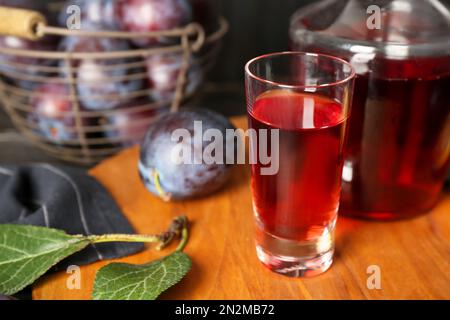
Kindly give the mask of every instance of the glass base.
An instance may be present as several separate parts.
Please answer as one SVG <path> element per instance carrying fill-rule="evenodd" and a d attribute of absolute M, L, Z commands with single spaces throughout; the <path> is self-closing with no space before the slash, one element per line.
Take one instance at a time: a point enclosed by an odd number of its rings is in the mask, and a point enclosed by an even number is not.
<path fill-rule="evenodd" d="M 323 273 L 329 269 L 333 261 L 334 247 L 334 237 L 335 221 L 326 228 L 321 236 L 314 240 L 300 242 L 276 237 L 266 232 L 259 230 L 257 232 L 257 242 L 256 249 L 259 260 L 268 268 L 272 271 L 279 274 L 290 277 L 312 277 Z"/>

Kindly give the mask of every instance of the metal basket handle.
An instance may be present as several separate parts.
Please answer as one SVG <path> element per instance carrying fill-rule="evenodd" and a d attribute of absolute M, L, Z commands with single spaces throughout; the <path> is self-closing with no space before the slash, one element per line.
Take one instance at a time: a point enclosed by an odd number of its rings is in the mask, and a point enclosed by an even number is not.
<path fill-rule="evenodd" d="M 0 6 L 0 35 L 4 35 L 15 36 L 23 38 L 32 40 L 36 40 L 43 36 L 39 31 L 39 25 L 47 25 L 46 18 L 41 14 L 35 11 Z"/>

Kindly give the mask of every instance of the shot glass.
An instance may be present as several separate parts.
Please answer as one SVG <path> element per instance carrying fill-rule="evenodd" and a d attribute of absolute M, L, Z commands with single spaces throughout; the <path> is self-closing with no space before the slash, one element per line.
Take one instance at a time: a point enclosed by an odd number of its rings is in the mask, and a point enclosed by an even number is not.
<path fill-rule="evenodd" d="M 251 183 L 254 213 L 256 220 L 256 249 L 259 260 L 267 267 L 277 273 L 292 277 L 313 276 L 324 272 L 332 265 L 334 250 L 334 235 L 340 196 L 343 153 L 354 83 L 355 73 L 350 64 L 341 59 L 326 55 L 298 52 L 281 52 L 258 57 L 248 62 L 245 68 L 247 105 L 251 146 L 250 155 L 252 166 L 252 179 Z"/>

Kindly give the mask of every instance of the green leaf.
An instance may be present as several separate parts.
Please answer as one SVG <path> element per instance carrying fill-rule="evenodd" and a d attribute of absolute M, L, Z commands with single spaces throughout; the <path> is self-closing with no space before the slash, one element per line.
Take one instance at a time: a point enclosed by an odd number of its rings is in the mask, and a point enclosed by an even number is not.
<path fill-rule="evenodd" d="M 121 263 L 112 263 L 102 268 L 97 272 L 93 292 L 93 299 L 98 300 L 154 300 L 163 292 L 179 282 L 187 273 L 191 267 L 191 260 L 187 255 L 181 252 L 176 252 L 164 258 L 142 265 L 136 265 Z"/>
<path fill-rule="evenodd" d="M 41 227 L 22 225 L 0 225 L 0 294 L 11 295 L 16 293 L 32 283 L 41 276 L 53 266 L 65 258 L 85 248 L 91 241 L 81 236 L 71 236 L 62 231 Z"/>

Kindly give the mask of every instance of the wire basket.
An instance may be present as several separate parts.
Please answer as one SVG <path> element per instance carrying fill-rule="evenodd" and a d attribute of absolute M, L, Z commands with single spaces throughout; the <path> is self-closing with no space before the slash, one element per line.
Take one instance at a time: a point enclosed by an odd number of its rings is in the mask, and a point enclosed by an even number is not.
<path fill-rule="evenodd" d="M 0 7 L 0 34 L 32 40 L 43 39 L 47 37 L 90 37 L 98 39 L 118 39 L 127 40 L 146 37 L 151 38 L 168 37 L 178 39 L 172 45 L 141 49 L 95 52 L 51 51 L 33 50 L 0 46 L 0 59 L 0 71 L 0 99 L 6 111 L 19 131 L 39 147 L 61 160 L 84 165 L 90 165 L 116 153 L 125 147 L 139 142 L 156 116 L 162 112 L 177 111 L 181 104 L 196 92 L 202 79 L 190 77 L 196 72 L 201 78 L 215 61 L 219 50 L 221 40 L 228 30 L 228 25 L 226 19 L 220 18 L 217 30 L 207 35 L 199 24 L 191 23 L 182 28 L 157 32 L 139 33 L 116 31 L 100 31 L 72 30 L 49 26 L 42 15 L 33 11 Z M 154 89 L 148 82 L 148 60 L 168 57 L 172 55 L 181 56 L 176 71 L 176 79 L 170 87 L 164 87 L 163 91 Z M 81 68 L 88 68 L 86 61 L 97 62 L 95 72 L 104 72 L 103 78 L 84 79 L 80 76 Z M 141 81 L 144 85 L 131 86 L 124 92 L 113 90 L 98 90 L 117 83 L 131 83 Z M 55 115 L 55 110 L 46 110 L 50 95 L 54 104 L 60 104 L 60 109 Z M 164 68 L 160 70 L 159 76 L 164 76 Z"/>

